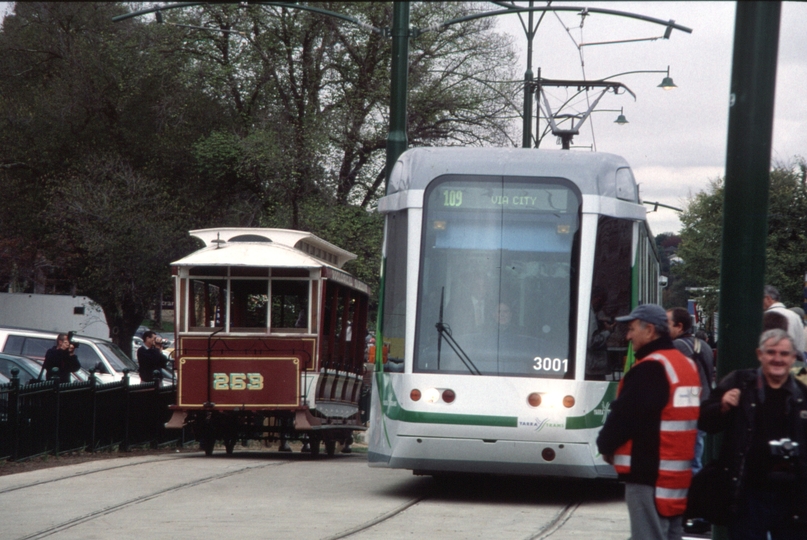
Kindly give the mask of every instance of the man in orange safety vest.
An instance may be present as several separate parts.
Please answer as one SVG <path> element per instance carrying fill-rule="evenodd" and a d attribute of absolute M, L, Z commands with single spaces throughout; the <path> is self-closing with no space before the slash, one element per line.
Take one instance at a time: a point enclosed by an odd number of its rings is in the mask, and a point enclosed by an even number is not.
<path fill-rule="evenodd" d="M 693 362 L 675 349 L 670 337 L 666 312 L 660 305 L 646 304 L 637 307 L 628 316 L 618 317 L 616 321 L 629 323 L 628 338 L 631 342 L 637 362 L 621 380 L 617 399 L 611 403 L 609 414 L 597 440 L 598 448 L 604 460 L 614 466 L 621 481 L 625 481 L 625 496 L 630 518 L 632 538 L 646 540 L 680 540 L 683 535 L 682 516 L 686 507 L 687 493 L 692 477 L 691 467 L 697 430 L 701 387 L 698 371 Z"/>

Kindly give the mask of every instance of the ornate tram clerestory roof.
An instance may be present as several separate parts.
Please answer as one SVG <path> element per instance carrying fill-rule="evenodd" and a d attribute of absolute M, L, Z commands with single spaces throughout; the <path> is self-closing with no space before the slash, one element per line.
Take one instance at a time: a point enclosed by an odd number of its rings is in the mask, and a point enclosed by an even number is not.
<path fill-rule="evenodd" d="M 326 241 L 309 232 L 285 229 L 223 227 L 189 231 L 191 235 L 205 242 L 205 247 L 177 261 L 173 262 L 171 266 L 240 266 L 314 268 L 329 266 L 338 269 L 357 256 Z"/>

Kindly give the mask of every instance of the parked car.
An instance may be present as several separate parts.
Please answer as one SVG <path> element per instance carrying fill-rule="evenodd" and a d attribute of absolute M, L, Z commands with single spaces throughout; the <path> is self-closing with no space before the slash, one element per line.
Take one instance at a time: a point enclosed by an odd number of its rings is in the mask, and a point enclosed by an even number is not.
<path fill-rule="evenodd" d="M 94 369 L 99 380 L 103 382 L 111 382 L 121 380 L 124 374 L 124 370 L 130 370 L 130 380 L 132 384 L 140 384 L 137 363 L 133 360 L 116 345 L 110 341 L 87 336 L 75 335 L 72 339 L 79 345 L 75 351 L 81 365 L 85 370 L 90 371 Z M 43 361 L 47 350 L 55 346 L 58 333 L 31 329 L 7 327 L 0 327 L 0 351 L 7 353 L 20 355 Z"/>
<path fill-rule="evenodd" d="M 0 353 L 0 374 L 2 374 L 10 379 L 12 376 L 11 370 L 15 368 L 19 370 L 18 376 L 22 386 L 38 379 L 45 380 L 46 376 L 42 368 L 42 362 L 28 357 L 5 353 Z M 90 374 L 82 368 L 71 375 L 71 382 L 85 382 L 89 380 Z"/>

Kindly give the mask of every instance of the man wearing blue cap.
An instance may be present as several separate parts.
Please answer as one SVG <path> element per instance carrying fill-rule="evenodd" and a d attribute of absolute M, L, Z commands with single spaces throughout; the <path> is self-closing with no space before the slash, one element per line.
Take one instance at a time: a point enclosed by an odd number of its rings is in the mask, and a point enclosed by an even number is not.
<path fill-rule="evenodd" d="M 670 337 L 666 312 L 660 305 L 647 304 L 636 307 L 629 315 L 615 319 L 629 324 L 627 337 L 630 341 L 637 361 L 621 380 L 617 399 L 611 403 L 609 414 L 597 440 L 598 448 L 604 459 L 615 467 L 621 481 L 626 483 L 625 496 L 630 518 L 632 538 L 646 540 L 680 540 L 683 535 L 682 516 L 686 507 L 687 493 L 691 480 L 691 461 L 694 455 L 701 387 L 698 371 L 693 362 L 675 349 Z"/>

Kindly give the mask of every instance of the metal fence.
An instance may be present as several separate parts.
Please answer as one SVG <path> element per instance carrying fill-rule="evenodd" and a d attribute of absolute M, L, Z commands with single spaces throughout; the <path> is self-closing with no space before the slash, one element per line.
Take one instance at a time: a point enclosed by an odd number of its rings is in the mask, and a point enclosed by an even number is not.
<path fill-rule="evenodd" d="M 126 451 L 132 446 L 146 445 L 155 446 L 186 443 L 184 429 L 170 429 L 163 427 L 171 415 L 168 406 L 176 401 L 176 389 L 174 385 L 163 386 L 159 381 L 132 385 L 127 376 L 118 382 L 99 384 L 93 376 L 86 382 L 59 384 L 56 380 L 20 385 L 18 379 L 12 379 L 10 384 L 0 385 L 0 460 L 20 460 L 43 454 L 60 454 L 79 450 L 93 451 L 115 449 Z"/>

